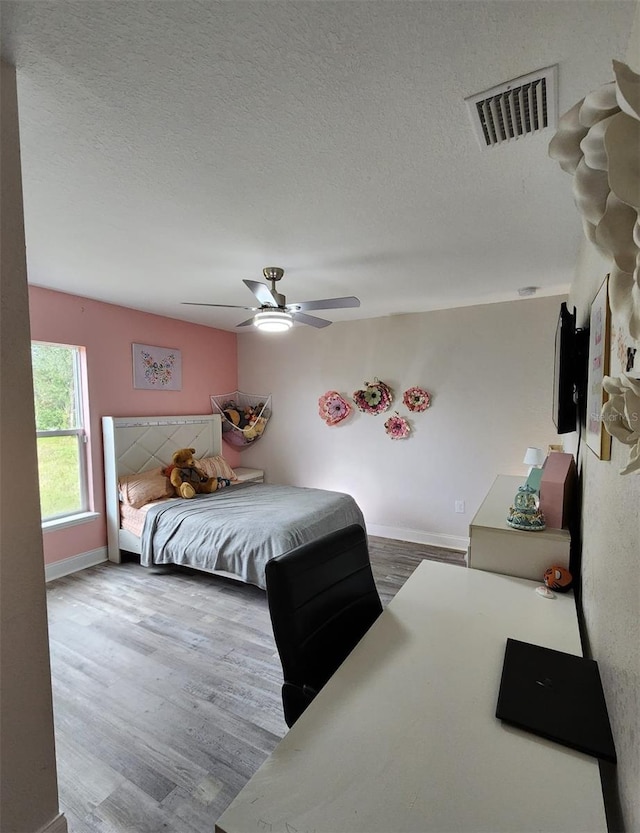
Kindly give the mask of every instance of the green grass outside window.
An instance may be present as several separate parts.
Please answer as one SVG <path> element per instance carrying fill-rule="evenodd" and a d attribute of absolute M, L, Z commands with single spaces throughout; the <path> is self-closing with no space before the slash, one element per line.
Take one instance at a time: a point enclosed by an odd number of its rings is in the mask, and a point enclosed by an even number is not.
<path fill-rule="evenodd" d="M 60 437 L 42 437 L 37 440 L 41 511 L 42 519 L 46 520 L 60 515 L 83 511 L 80 490 L 79 465 L 79 444 L 76 436 L 64 436 Z"/>

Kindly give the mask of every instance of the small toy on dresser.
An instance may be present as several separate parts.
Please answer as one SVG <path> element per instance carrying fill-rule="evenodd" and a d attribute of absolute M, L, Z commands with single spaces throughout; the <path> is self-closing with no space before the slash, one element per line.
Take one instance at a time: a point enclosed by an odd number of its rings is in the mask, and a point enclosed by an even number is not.
<path fill-rule="evenodd" d="M 543 579 L 546 587 L 562 593 L 566 592 L 572 587 L 573 581 L 573 577 L 569 570 L 559 565 L 553 565 L 544 571 Z"/>
<path fill-rule="evenodd" d="M 166 467 L 163 472 L 170 480 L 177 496 L 187 499 L 193 498 L 197 494 L 210 494 L 230 484 L 229 479 L 218 477 L 210 477 L 198 467 L 193 456 L 195 448 L 183 448 L 176 451 L 172 456 L 172 464 Z"/>

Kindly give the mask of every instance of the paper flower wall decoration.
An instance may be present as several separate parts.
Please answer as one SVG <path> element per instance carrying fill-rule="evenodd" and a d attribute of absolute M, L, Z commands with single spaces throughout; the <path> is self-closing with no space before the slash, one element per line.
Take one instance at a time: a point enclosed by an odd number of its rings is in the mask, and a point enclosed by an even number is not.
<path fill-rule="evenodd" d="M 640 77 L 626 65 L 613 60 L 615 80 L 587 95 L 560 118 L 558 130 L 549 144 L 549 155 L 558 162 L 563 170 L 573 176 L 573 190 L 575 203 L 583 218 L 583 225 L 586 237 L 614 262 L 609 281 L 609 297 L 612 310 L 634 339 L 640 339 L 640 152 Z"/>
<path fill-rule="evenodd" d="M 354 391 L 353 398 L 355 403 L 359 410 L 365 413 L 376 415 L 385 411 L 390 407 L 394 397 L 393 391 L 389 386 L 375 378 L 373 383 L 365 382 L 365 388 Z"/>
<path fill-rule="evenodd" d="M 403 403 L 410 411 L 417 412 L 424 412 L 430 405 L 430 394 L 425 390 L 419 387 L 414 386 L 406 390 L 403 394 Z"/>
<path fill-rule="evenodd" d="M 385 432 L 393 439 L 403 439 L 408 438 L 411 432 L 410 426 L 407 420 L 396 412 L 384 422 Z"/>
<path fill-rule="evenodd" d="M 327 391 L 327 392 L 320 397 L 318 401 L 319 415 L 330 427 L 338 424 L 347 418 L 352 412 L 351 405 L 336 391 Z"/>
<path fill-rule="evenodd" d="M 628 464 L 620 473 L 625 474 L 640 470 L 640 379 L 634 379 L 625 374 L 619 377 L 605 376 L 603 380 L 603 388 L 609 395 L 609 399 L 604 403 L 601 414 L 604 426 L 608 433 L 630 447 L 630 452 Z"/>

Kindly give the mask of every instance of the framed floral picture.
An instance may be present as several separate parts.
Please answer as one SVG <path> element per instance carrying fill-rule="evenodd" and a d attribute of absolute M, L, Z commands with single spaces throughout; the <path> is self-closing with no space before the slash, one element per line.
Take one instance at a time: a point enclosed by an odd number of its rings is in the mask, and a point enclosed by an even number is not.
<path fill-rule="evenodd" d="M 610 313 L 608 299 L 608 275 L 597 293 L 591 306 L 590 317 L 587 394 L 586 435 L 587 446 L 602 460 L 609 460 L 611 452 L 611 437 L 606 431 L 601 417 L 602 407 L 608 396 L 602 386 L 603 377 L 609 374 L 610 344 Z"/>
<path fill-rule="evenodd" d="M 182 382 L 181 351 L 174 348 L 162 347 L 133 343 L 133 387 L 137 389 L 152 390 L 175 391 L 181 390 Z"/>

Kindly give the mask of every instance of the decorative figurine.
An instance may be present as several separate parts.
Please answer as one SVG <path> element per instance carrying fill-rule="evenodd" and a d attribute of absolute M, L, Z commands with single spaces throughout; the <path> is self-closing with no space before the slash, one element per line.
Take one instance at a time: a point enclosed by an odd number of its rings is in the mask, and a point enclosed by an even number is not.
<path fill-rule="evenodd" d="M 514 505 L 510 507 L 507 519 L 507 523 L 512 527 L 519 530 L 528 531 L 540 531 L 545 529 L 546 525 L 544 514 L 539 509 L 539 500 L 538 495 L 534 489 L 527 484 L 520 486 L 514 500 Z"/>
<path fill-rule="evenodd" d="M 565 568 L 557 565 L 553 565 L 544 572 L 543 578 L 544 582 L 547 587 L 562 593 L 568 591 L 571 587 L 573 580 L 572 574 Z"/>

